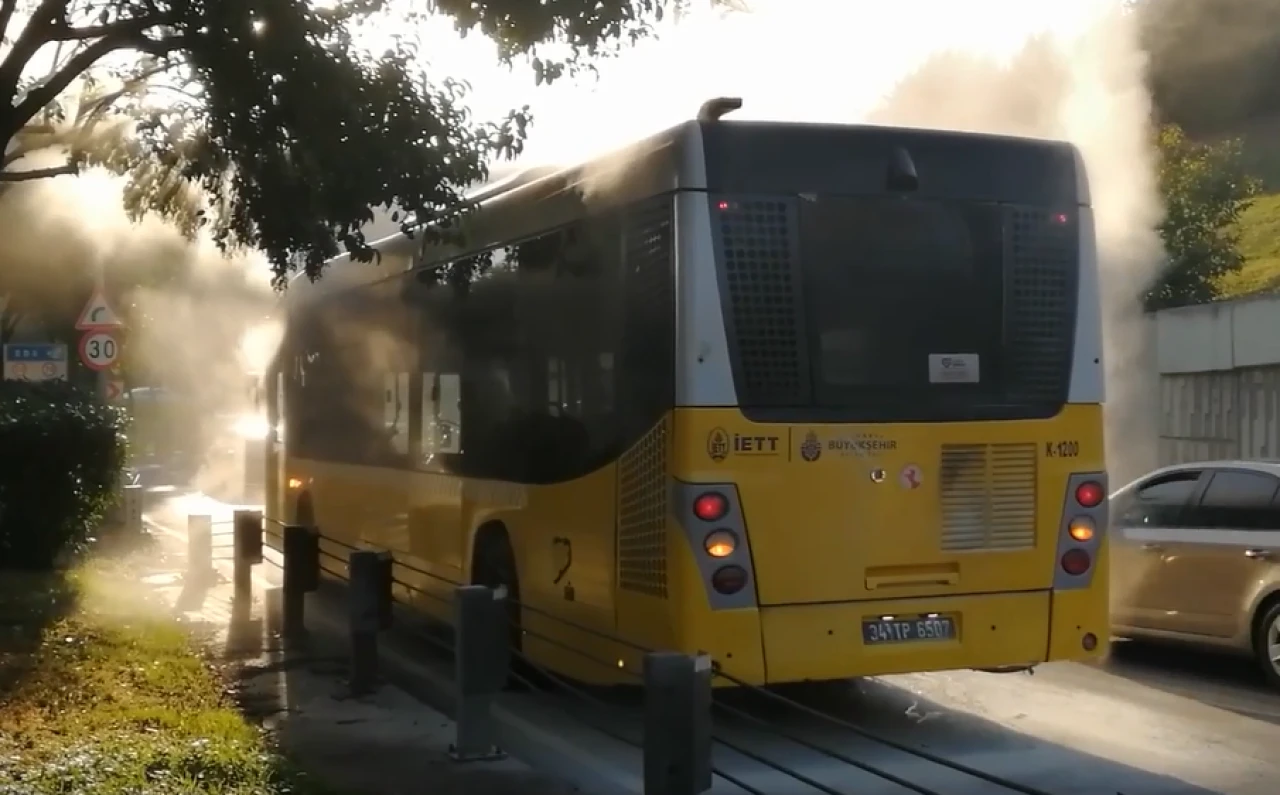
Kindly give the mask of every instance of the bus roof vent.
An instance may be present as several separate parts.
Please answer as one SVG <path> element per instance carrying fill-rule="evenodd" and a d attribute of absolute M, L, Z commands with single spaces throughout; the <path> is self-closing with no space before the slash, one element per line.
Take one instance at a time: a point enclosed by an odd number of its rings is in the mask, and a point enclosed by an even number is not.
<path fill-rule="evenodd" d="M 740 109 L 744 103 L 741 97 L 719 97 L 708 100 L 701 105 L 697 115 L 697 121 L 704 123 L 716 122 L 729 113 Z"/>
<path fill-rule="evenodd" d="M 891 151 L 886 174 L 885 186 L 886 190 L 897 192 L 912 192 L 918 188 L 918 176 L 914 162 L 908 150 L 904 147 L 898 146 Z"/>

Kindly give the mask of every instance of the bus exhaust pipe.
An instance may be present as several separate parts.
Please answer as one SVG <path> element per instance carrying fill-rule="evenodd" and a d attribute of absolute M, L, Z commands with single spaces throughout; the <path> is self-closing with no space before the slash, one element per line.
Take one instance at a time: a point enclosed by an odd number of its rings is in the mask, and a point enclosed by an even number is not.
<path fill-rule="evenodd" d="M 713 123 L 730 113 L 740 109 L 744 105 L 741 97 L 719 97 L 708 100 L 701 105 L 697 115 L 697 121 L 704 123 Z"/>
<path fill-rule="evenodd" d="M 976 669 L 981 672 L 995 674 L 1012 674 L 1025 672 L 1029 675 L 1033 675 L 1038 664 L 1031 664 L 1027 665 L 1015 665 Z"/>

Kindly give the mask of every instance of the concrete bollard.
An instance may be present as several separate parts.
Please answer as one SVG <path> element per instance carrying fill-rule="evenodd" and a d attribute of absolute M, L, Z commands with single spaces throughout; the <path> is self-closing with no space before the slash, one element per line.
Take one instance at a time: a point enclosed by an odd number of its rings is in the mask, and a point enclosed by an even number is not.
<path fill-rule="evenodd" d="M 505 593 L 479 585 L 459 586 L 455 591 L 455 636 L 456 730 L 455 743 L 450 746 L 450 754 L 454 761 L 477 761 L 501 759 L 506 755 L 495 742 L 496 728 L 492 715 L 492 701 L 504 686 L 509 675 L 510 655 L 508 623 Z"/>
<path fill-rule="evenodd" d="M 705 655 L 689 655 L 672 652 L 647 653 L 644 659 L 645 709 L 644 717 L 643 752 L 644 795 L 697 795 L 710 789 L 712 785 L 711 675 L 712 669 L 710 658 Z"/>
<path fill-rule="evenodd" d="M 200 584 L 211 582 L 214 578 L 213 553 L 213 527 L 211 515 L 188 515 L 187 540 L 187 577 L 189 582 Z"/>

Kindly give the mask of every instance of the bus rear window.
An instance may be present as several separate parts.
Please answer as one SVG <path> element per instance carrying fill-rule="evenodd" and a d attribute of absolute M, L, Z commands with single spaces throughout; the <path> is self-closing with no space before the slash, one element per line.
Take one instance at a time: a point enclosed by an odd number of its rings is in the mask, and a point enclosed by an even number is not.
<path fill-rule="evenodd" d="M 1079 250 L 1074 222 L 1054 209 L 952 199 L 806 194 L 745 201 L 721 200 L 721 266 L 725 271 L 740 406 L 788 414 L 796 421 L 953 421 L 1053 416 L 1065 400 L 1070 374 Z"/>
<path fill-rule="evenodd" d="M 816 403 L 836 405 L 872 399 L 868 391 L 932 387 L 930 356 L 963 355 L 971 366 L 964 388 L 990 391 L 1000 373 L 1003 270 L 1000 215 L 992 206 L 965 206 L 952 203 L 822 197 L 799 203 L 801 268 L 807 302 Z"/>

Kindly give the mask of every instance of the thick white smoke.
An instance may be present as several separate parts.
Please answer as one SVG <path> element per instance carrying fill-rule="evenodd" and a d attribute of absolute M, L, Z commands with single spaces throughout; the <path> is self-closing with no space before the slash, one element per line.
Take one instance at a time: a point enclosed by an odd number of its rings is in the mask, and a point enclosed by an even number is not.
<path fill-rule="evenodd" d="M 1155 228 L 1161 216 L 1150 124 L 1151 106 L 1136 21 L 1122 0 L 978 0 L 966 3 L 907 0 L 891 3 L 859 3 L 846 0 L 746 0 L 751 13 L 730 14 L 701 7 L 685 18 L 665 24 L 658 39 L 643 42 L 599 69 L 599 79 L 563 83 L 530 95 L 518 94 L 524 73 L 471 74 L 481 115 L 495 115 L 516 96 L 532 104 L 536 120 L 522 163 L 570 163 L 607 151 L 693 115 L 704 100 L 717 96 L 742 96 L 745 106 L 732 118 L 896 124 L 1067 139 L 1082 149 L 1091 182 L 1102 266 L 1108 384 L 1108 444 L 1112 470 L 1124 479 L 1153 462 L 1155 441 L 1153 355 L 1138 297 L 1153 275 L 1163 253 Z M 475 45 L 468 58 L 483 59 L 484 45 Z"/>
<path fill-rule="evenodd" d="M 207 239 L 188 240 L 156 216 L 131 223 L 123 208 L 123 180 L 103 172 L 91 171 L 76 177 L 62 177 L 9 185 L 0 196 L 0 261 L 4 285 L 13 290 L 10 309 L 25 316 L 27 333 L 48 334 L 74 347 L 77 338 L 71 324 L 99 273 L 115 297 L 116 307 L 130 322 L 125 331 L 127 371 L 135 380 L 169 388 L 184 398 L 186 420 L 174 428 L 174 437 L 159 440 L 161 447 L 181 447 L 201 465 L 200 483 L 233 486 L 243 483 L 243 441 L 237 436 L 237 416 L 252 410 L 246 372 L 262 368 L 278 343 L 278 327 L 269 317 L 276 301 L 264 263 L 253 256 L 226 258 Z M 61 152 L 43 150 L 15 164 L 17 170 L 66 162 Z M 142 452 L 154 425 L 135 435 L 135 454 Z"/>
<path fill-rule="evenodd" d="M 681 19 L 664 22 L 657 38 L 636 45 L 614 60 L 599 64 L 599 78 L 533 89 L 530 71 L 495 67 L 493 46 L 476 37 L 459 42 L 445 21 L 427 27 L 432 77 L 465 76 L 475 87 L 471 100 L 476 118 L 492 118 L 512 107 L 531 104 L 536 120 L 522 165 L 576 162 L 691 116 L 706 98 L 741 95 L 746 103 L 738 118 L 909 124 L 1065 138 L 1081 146 L 1089 169 L 1100 239 L 1107 312 L 1110 438 L 1114 465 L 1129 469 L 1128 457 L 1155 441 L 1118 431 L 1147 415 L 1145 393 L 1155 387 L 1134 375 L 1148 370 L 1135 297 L 1159 260 L 1159 243 L 1153 230 L 1160 213 L 1148 127 L 1149 105 L 1134 22 L 1123 10 L 1123 0 L 979 0 L 963 3 L 911 0 L 877 4 L 835 0 L 746 0 L 750 13 L 726 13 L 701 6 Z M 237 343 L 225 344 L 226 336 L 258 323 L 270 306 L 269 295 L 240 287 L 267 282 L 253 267 L 231 266 L 156 224 L 130 225 L 112 207 L 119 196 L 113 182 L 59 179 L 11 191 L 0 200 L 0 232 L 9 240 L 0 267 L 23 267 L 39 277 L 59 262 L 106 268 L 197 261 L 196 274 L 211 274 L 201 289 L 160 287 L 136 293 L 157 320 L 147 358 L 218 390 L 231 379 L 218 376 L 216 361 L 236 361 Z"/>

